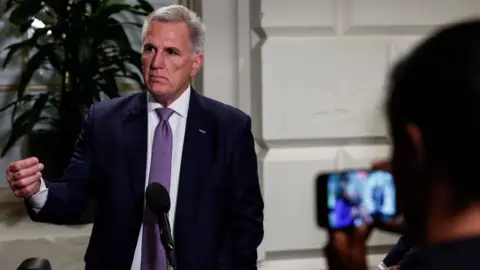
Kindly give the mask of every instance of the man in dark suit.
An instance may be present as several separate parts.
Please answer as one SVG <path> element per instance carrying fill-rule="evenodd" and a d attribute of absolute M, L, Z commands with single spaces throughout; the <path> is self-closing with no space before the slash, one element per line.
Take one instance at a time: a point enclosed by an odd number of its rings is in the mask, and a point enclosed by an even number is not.
<path fill-rule="evenodd" d="M 222 269 L 256 269 L 257 249 L 263 238 L 263 202 L 260 190 L 250 117 L 237 109 L 202 96 L 189 87 L 189 79 L 198 72 L 203 62 L 204 25 L 195 14 L 183 6 L 173 5 L 155 10 L 146 20 L 143 32 L 142 67 L 148 91 L 97 103 L 89 110 L 73 156 L 61 182 L 51 183 L 40 178 L 43 165 L 35 157 L 12 163 L 7 170 L 8 181 L 16 196 L 25 198 L 30 217 L 36 221 L 66 224 L 82 215 L 90 199 L 97 199 L 97 211 L 90 241 L 85 257 L 86 269 L 167 269 L 163 247 L 159 244 L 156 220 L 144 205 L 145 186 L 152 182 L 159 182 L 169 191 L 172 205 L 168 216 L 173 229 L 179 270 Z"/>

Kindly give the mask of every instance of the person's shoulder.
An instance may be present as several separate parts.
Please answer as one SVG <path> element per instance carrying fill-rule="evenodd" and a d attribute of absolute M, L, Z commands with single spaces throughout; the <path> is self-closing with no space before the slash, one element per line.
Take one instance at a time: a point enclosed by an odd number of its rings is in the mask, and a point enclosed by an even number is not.
<path fill-rule="evenodd" d="M 136 103 L 141 103 L 142 99 L 146 98 L 144 92 L 137 92 L 135 93 L 129 94 L 122 96 L 103 100 L 94 104 L 90 110 L 94 110 L 94 116 L 109 115 L 113 113 L 117 114 L 126 109 L 130 107 L 131 104 Z"/>
<path fill-rule="evenodd" d="M 233 106 L 211 98 L 202 95 L 201 98 L 205 106 L 211 113 L 216 119 L 223 123 L 231 125 L 231 124 L 238 125 L 244 125 L 251 120 L 249 115 L 240 109 Z"/>

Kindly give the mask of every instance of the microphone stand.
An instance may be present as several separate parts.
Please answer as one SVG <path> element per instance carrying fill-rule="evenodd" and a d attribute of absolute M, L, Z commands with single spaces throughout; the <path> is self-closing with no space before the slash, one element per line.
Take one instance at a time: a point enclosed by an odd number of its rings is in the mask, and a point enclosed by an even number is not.
<path fill-rule="evenodd" d="M 171 233 L 170 223 L 169 222 L 168 215 L 169 214 L 165 213 L 161 216 L 163 217 L 163 221 L 158 223 L 160 232 L 160 238 L 165 250 L 165 254 L 167 261 L 168 265 L 172 268 L 170 269 L 176 270 L 177 268 L 175 250 L 175 248 L 173 240 Z M 161 223 L 163 223 L 165 228 L 165 229 L 162 228 Z"/>

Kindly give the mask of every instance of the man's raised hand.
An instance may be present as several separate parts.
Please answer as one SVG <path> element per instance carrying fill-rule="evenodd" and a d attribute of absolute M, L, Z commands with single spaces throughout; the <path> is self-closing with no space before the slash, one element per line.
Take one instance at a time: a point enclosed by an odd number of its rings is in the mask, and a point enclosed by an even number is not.
<path fill-rule="evenodd" d="M 41 172 L 45 166 L 35 157 L 31 157 L 29 158 L 11 163 L 7 168 L 6 172 L 7 176 L 7 180 L 15 196 L 22 198 L 28 198 L 33 195 L 39 192 L 40 188 L 42 174 Z"/>

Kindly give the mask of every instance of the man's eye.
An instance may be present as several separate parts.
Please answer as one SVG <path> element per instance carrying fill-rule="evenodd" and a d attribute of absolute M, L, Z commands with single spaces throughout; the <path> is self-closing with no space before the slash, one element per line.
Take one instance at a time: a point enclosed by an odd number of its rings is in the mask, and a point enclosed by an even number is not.
<path fill-rule="evenodd" d="M 145 45 L 144 47 L 144 51 L 146 52 L 150 52 L 153 51 L 153 47 L 149 45 Z"/>
<path fill-rule="evenodd" d="M 167 54 L 174 55 L 178 54 L 175 50 L 171 49 L 166 49 Z"/>

